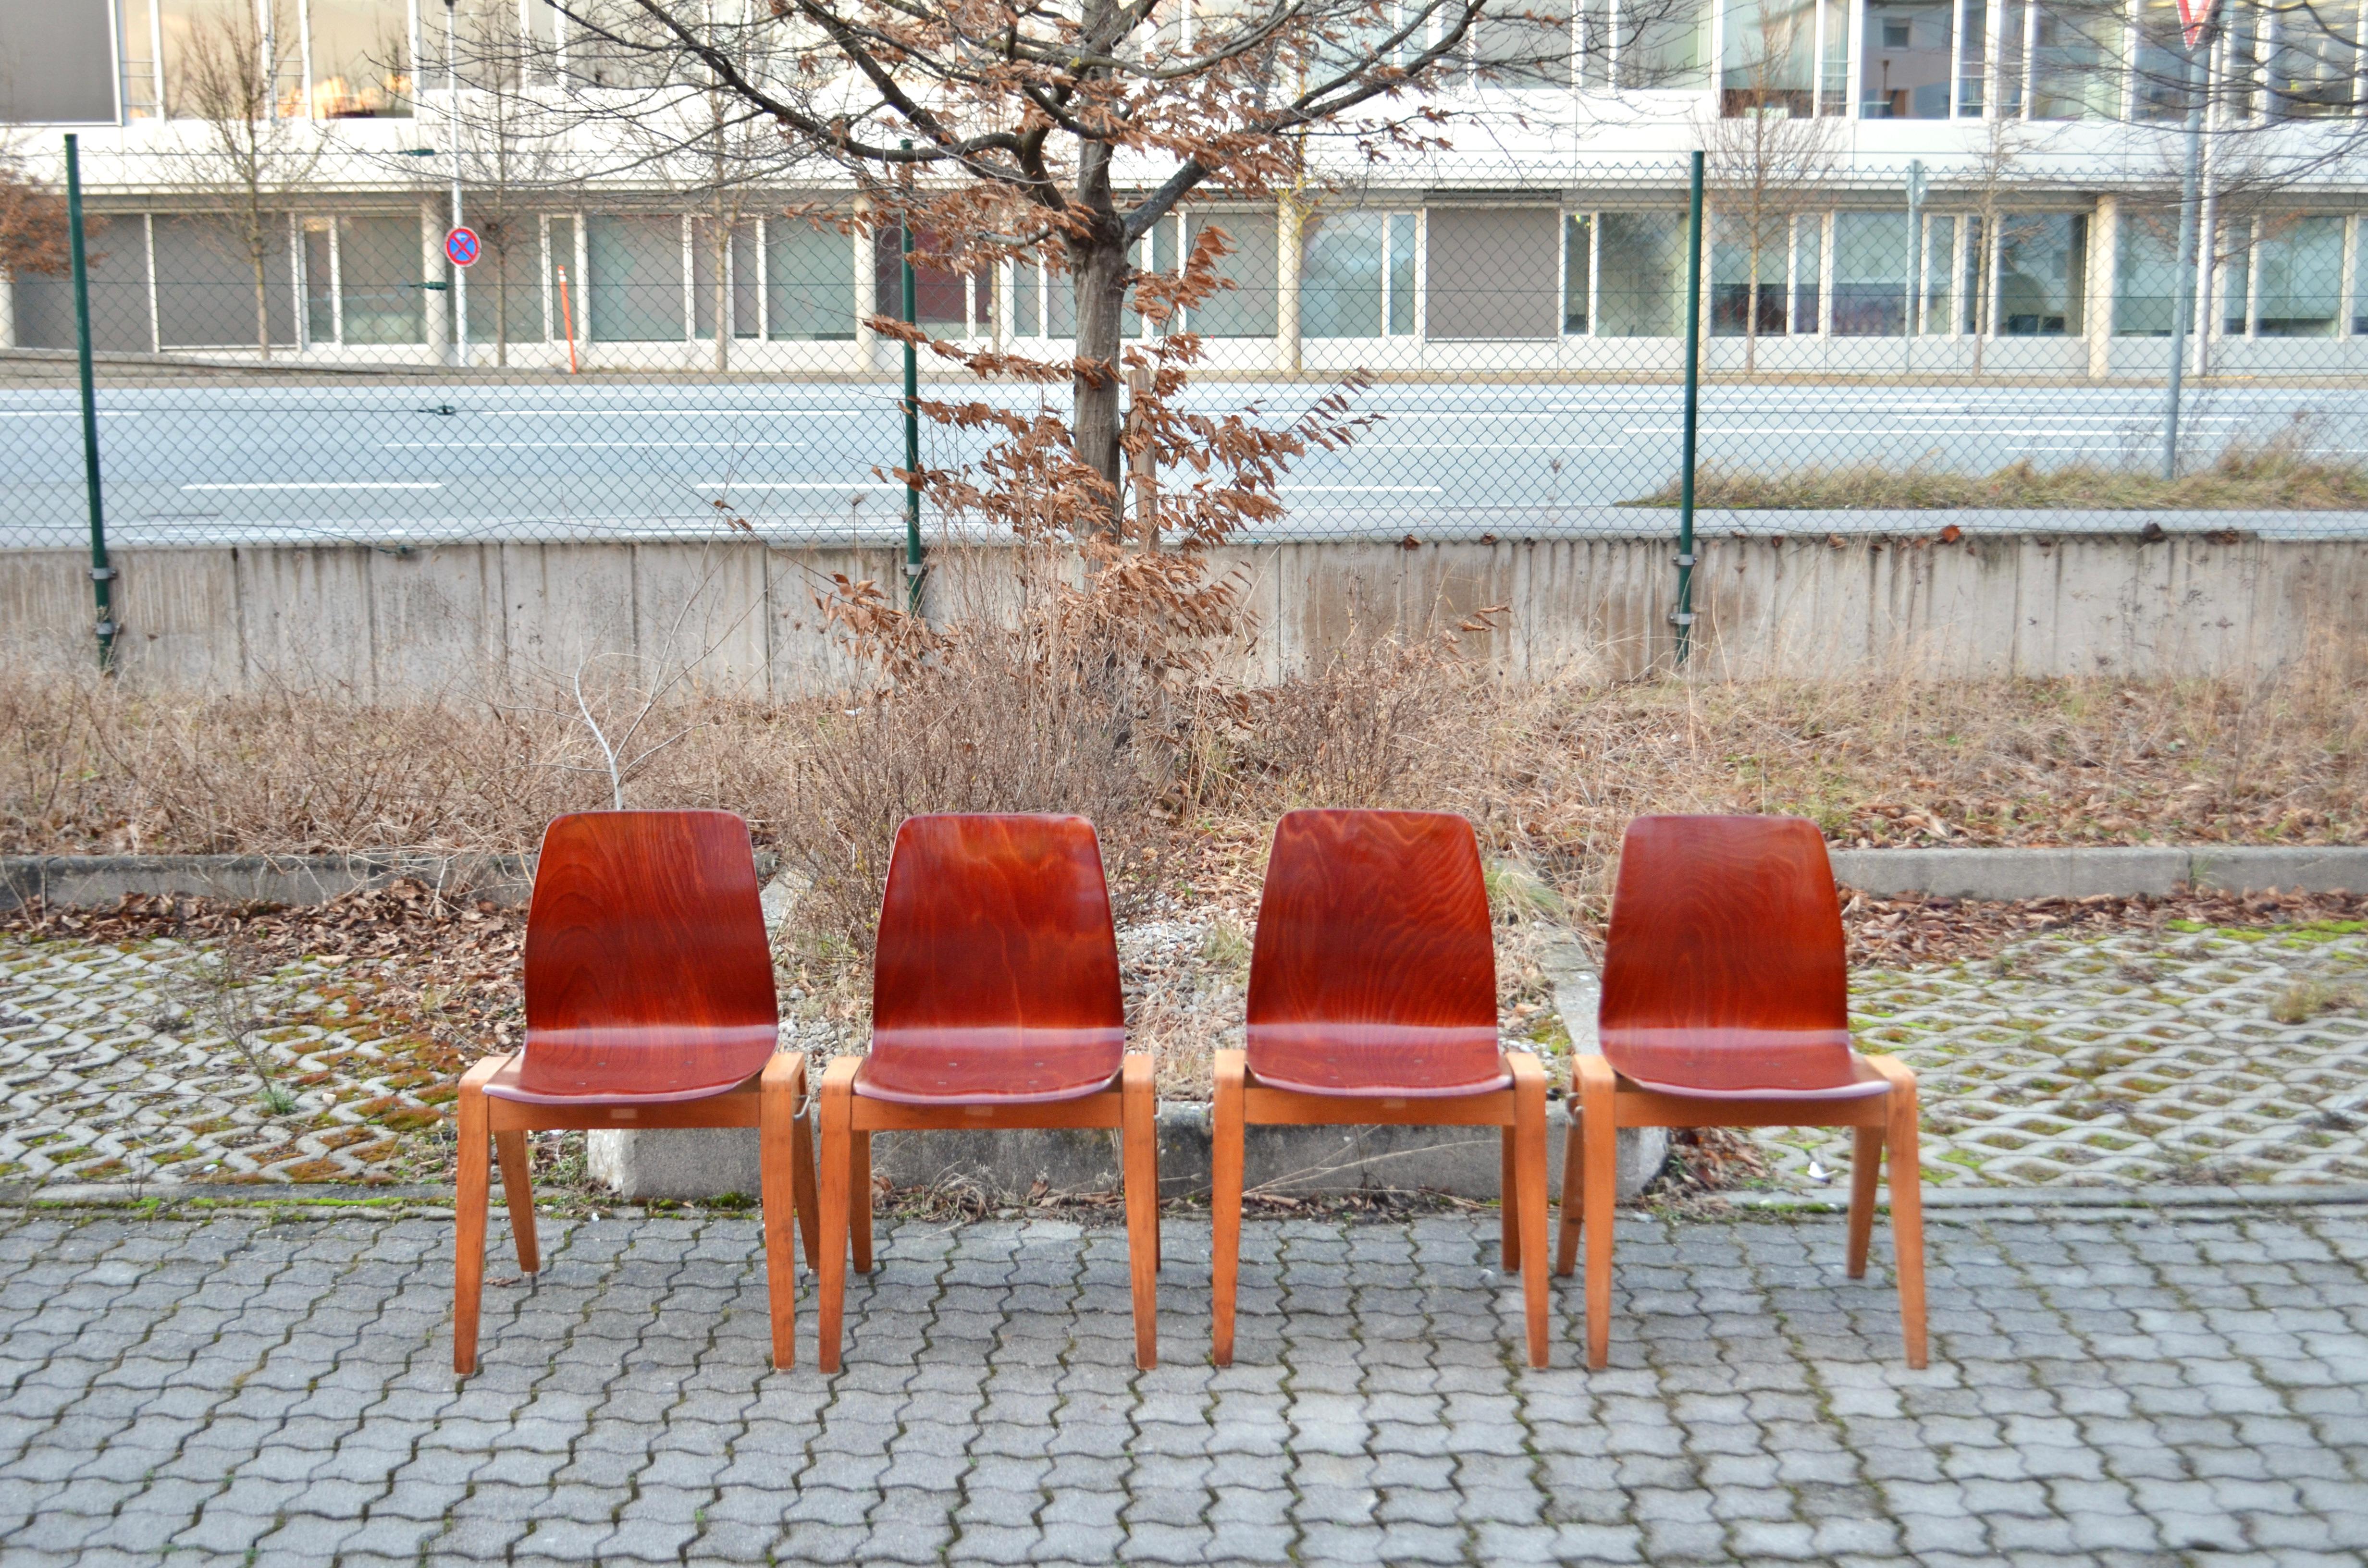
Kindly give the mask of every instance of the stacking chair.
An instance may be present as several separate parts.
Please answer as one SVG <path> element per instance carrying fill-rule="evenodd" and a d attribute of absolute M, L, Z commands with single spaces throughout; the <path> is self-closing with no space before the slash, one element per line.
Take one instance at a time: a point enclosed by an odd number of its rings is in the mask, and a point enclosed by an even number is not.
<path fill-rule="evenodd" d="M 1617 1130 L 1631 1127 L 1849 1126 L 1855 1136 L 1846 1267 L 1853 1279 L 1865 1274 L 1879 1164 L 1888 1145 L 1894 1241 L 1907 1360 L 1913 1369 L 1927 1365 L 1916 1077 L 1892 1057 L 1858 1055 L 1848 1032 L 1844 936 L 1828 856 L 1816 826 L 1799 818 L 1656 816 L 1634 820 L 1623 841 L 1603 971 L 1600 1019 L 1601 1054 L 1578 1057 L 1576 1072 L 1580 1132 L 1567 1141 L 1557 1272 L 1570 1273 L 1578 1239 L 1586 1239 L 1586 1314 L 1589 1366 L 1607 1362 Z"/>
<path fill-rule="evenodd" d="M 547 828 L 537 867 L 524 948 L 526 1028 L 522 1050 L 480 1060 L 460 1082 L 454 1370 L 467 1375 L 476 1363 L 489 1192 L 488 1140 L 497 1152 L 521 1270 L 540 1269 L 525 1134 L 533 1130 L 760 1128 L 763 1229 L 775 1365 L 793 1364 L 792 1209 L 804 1228 L 810 1265 L 816 1259 L 813 1148 L 798 1119 L 806 1079 L 802 1053 L 776 1053 L 778 1025 L 772 968 L 746 824 L 728 812 L 596 812 L 558 817 Z"/>
<path fill-rule="evenodd" d="M 855 1271 L 871 1269 L 871 1134 L 888 1130 L 1116 1129 L 1121 1131 L 1137 1366 L 1155 1366 L 1158 1185 L 1153 1062 L 1147 1054 L 1127 1054 L 1118 957 L 1100 853 L 1092 824 L 1081 816 L 946 813 L 908 818 L 899 828 L 891 860 L 876 942 L 871 1052 L 831 1062 L 820 1087 L 821 1220 L 818 1362 L 826 1372 L 838 1369 L 850 1231 Z"/>
<path fill-rule="evenodd" d="M 1255 937 L 1247 1001 L 1247 1050 L 1217 1052 L 1213 1112 L 1213 1354 L 1217 1365 L 1230 1365 L 1234 1350 L 1247 1126 L 1407 1124 L 1501 1128 L 1503 1268 L 1524 1278 L 1528 1355 L 1533 1367 L 1547 1364 L 1547 1201 L 1544 1074 L 1535 1056 L 1499 1049 L 1492 925 L 1476 842 L 1469 823 L 1455 814 L 1388 811 L 1301 810 L 1283 816 L 1275 832 Z"/>

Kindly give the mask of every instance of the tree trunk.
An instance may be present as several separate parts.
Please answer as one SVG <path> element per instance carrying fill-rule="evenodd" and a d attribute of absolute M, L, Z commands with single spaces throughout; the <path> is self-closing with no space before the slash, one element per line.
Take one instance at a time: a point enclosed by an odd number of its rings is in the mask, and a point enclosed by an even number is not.
<path fill-rule="evenodd" d="M 256 328 L 259 358 L 268 360 L 270 357 L 268 317 L 268 292 L 267 274 L 267 256 L 263 244 L 259 243 L 254 248 L 252 255 Z"/>
<path fill-rule="evenodd" d="M 712 224 L 712 266 L 713 317 L 715 332 L 713 368 L 719 374 L 729 369 L 729 347 L 733 325 L 730 317 L 732 290 L 728 271 L 731 244 L 731 227 L 719 219 Z"/>
<path fill-rule="evenodd" d="M 495 340 L 497 368 L 507 368 L 507 292 L 508 284 L 506 248 L 496 248 L 492 252 L 495 268 L 494 277 L 495 308 L 494 334 Z"/>
<path fill-rule="evenodd" d="M 1073 377 L 1073 433 L 1078 459 L 1101 475 L 1110 486 L 1106 530 L 1115 534 L 1121 527 L 1118 502 L 1121 479 L 1119 350 L 1129 263 L 1119 227 L 1113 220 L 1098 226 L 1098 232 L 1072 244 L 1070 254 L 1076 300 L 1077 370 Z"/>

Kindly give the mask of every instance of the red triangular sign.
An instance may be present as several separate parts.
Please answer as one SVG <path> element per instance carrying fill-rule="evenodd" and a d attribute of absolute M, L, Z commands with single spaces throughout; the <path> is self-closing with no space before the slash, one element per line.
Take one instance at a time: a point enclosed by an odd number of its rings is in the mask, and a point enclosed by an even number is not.
<path fill-rule="evenodd" d="M 2210 23 L 2218 0 L 2178 0 L 2185 43 L 2190 50 L 2193 49 Z"/>

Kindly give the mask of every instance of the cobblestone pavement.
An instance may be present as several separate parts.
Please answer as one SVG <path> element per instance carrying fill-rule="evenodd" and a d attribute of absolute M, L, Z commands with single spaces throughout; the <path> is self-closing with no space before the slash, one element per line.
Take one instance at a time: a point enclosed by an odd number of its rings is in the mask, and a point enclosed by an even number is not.
<path fill-rule="evenodd" d="M 2281 927 L 2029 938 L 1989 959 L 1905 971 L 1861 970 L 1853 976 L 1852 1007 L 1862 1046 L 1902 1055 L 1922 1076 L 1927 1180 L 1942 1185 L 2120 1185 L 2148 1182 L 2318 1183 L 2368 1180 L 2368 932 L 2337 923 Z M 225 993 L 216 954 L 171 940 L 114 946 L 0 939 L 0 1179 L 47 1181 L 222 1179 L 342 1181 L 435 1170 L 443 1075 L 418 1069 L 400 1029 L 371 1015 L 369 968 L 312 959 Z M 1783 1182 L 1813 1189 L 1847 1168 L 1845 1135 L 1811 1131 L 1763 1134 Z M 224 1021 L 254 1023 L 251 1062 L 223 1034 Z M 283 1109 L 266 1103 L 256 1062 L 289 1098 Z"/>
<path fill-rule="evenodd" d="M 19 1216 L 0 1222 L 0 1554 L 9 1566 L 417 1562 L 2019 1562 L 2148 1568 L 2362 1562 L 2368 1545 L 2368 1210 L 2326 1209 L 2248 1216 L 1940 1220 L 1931 1232 L 1933 1366 L 1905 1369 L 1888 1279 L 1844 1280 L 1842 1226 L 1831 1220 L 1623 1223 L 1611 1369 L 1581 1371 L 1576 1292 L 1560 1289 L 1554 1368 L 1520 1366 L 1519 1288 L 1497 1275 L 1492 1218 L 1446 1214 L 1383 1223 L 1254 1222 L 1247 1228 L 1239 1363 L 1207 1366 L 1207 1229 L 1174 1221 L 1163 1284 L 1165 1367 L 1132 1369 L 1122 1234 L 1055 1223 L 900 1224 L 883 1233 L 882 1272 L 853 1288 L 847 1369 L 828 1380 L 811 1369 L 811 1302 L 801 1302 L 803 1367 L 770 1373 L 752 1220 L 616 1217 L 556 1229 L 542 1280 L 489 1290 L 483 1371 L 461 1384 L 449 1372 L 447 1220 Z"/>

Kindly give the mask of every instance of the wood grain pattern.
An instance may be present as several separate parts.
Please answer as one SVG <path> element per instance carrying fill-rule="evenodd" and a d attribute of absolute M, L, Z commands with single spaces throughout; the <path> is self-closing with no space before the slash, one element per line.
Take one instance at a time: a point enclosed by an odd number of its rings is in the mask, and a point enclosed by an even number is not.
<path fill-rule="evenodd" d="M 1632 822 L 1624 837 L 1603 970 L 1600 1028 L 1603 1053 L 1620 1074 L 1670 1090 L 1852 1090 L 1856 1086 L 1847 1015 L 1845 948 L 1837 896 L 1824 842 L 1813 824 L 1793 817 L 1651 816 Z"/>
<path fill-rule="evenodd" d="M 1320 1094 L 1419 1096 L 1468 1094 L 1509 1083 L 1497 1041 L 1493 933 L 1476 842 L 1469 823 L 1452 813 L 1304 809 L 1285 814 L 1276 830 L 1258 921 L 1247 1000 L 1247 1062 L 1253 1078 L 1268 1085 Z"/>
<path fill-rule="evenodd" d="M 529 911 L 524 957 L 527 1028 L 520 1068 L 485 1089 L 494 1097 L 541 1103 L 594 1104 L 695 1099 L 731 1089 L 764 1068 L 779 1032 L 772 969 L 746 824 L 732 812 L 692 811 L 588 812 L 556 818 L 545 834 Z"/>
<path fill-rule="evenodd" d="M 1120 1069 L 1125 1036 L 1116 945 L 1099 844 L 1090 823 L 1082 817 L 1025 814 L 949 814 L 909 817 L 897 834 L 877 934 L 871 1051 L 853 1088 L 860 1096 L 913 1103 L 963 1101 L 1041 1102 L 1092 1094 L 1110 1085 Z"/>

